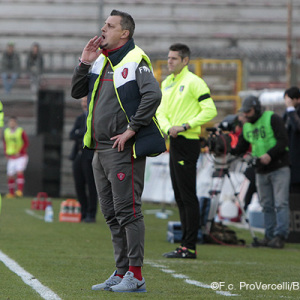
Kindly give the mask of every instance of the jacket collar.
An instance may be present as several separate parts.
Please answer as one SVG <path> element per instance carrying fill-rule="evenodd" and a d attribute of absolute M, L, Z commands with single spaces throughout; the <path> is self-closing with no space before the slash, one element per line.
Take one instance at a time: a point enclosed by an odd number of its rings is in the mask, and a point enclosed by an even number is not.
<path fill-rule="evenodd" d="M 187 64 L 185 67 L 184 66 L 180 73 L 176 75 L 176 78 L 175 76 L 172 72 L 171 77 L 172 80 L 177 80 L 175 81 L 179 80 L 185 76 L 187 72 L 188 74 L 189 70 Z"/>
<path fill-rule="evenodd" d="M 121 47 L 107 52 L 107 55 L 111 62 L 113 66 L 116 66 L 127 54 L 129 52 L 135 48 L 135 44 L 133 39 L 130 39 L 128 42 Z"/>

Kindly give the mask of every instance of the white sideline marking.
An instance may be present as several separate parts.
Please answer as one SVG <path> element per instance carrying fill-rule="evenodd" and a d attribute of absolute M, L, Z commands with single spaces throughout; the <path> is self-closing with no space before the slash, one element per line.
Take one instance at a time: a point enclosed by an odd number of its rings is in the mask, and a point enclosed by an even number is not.
<path fill-rule="evenodd" d="M 174 270 L 166 269 L 165 270 L 164 268 L 160 270 L 163 272 L 171 274 L 176 272 Z"/>
<path fill-rule="evenodd" d="M 39 282 L 33 275 L 29 273 L 25 270 L 13 260 L 10 258 L 0 250 L 0 261 L 2 261 L 10 270 L 16 274 L 28 285 L 32 288 L 38 293 L 39 293 L 42 298 L 46 300 L 61 300 L 61 298 L 50 289 Z"/>
<path fill-rule="evenodd" d="M 169 215 L 173 215 L 173 211 L 169 210 L 157 209 L 153 209 L 149 210 L 145 210 L 144 213 L 145 214 L 155 214 L 161 212 L 165 213 Z"/>
<path fill-rule="evenodd" d="M 39 219 L 42 220 L 44 219 L 44 217 L 35 213 L 35 212 L 29 209 L 25 209 L 25 211 L 27 214 Z"/>
<path fill-rule="evenodd" d="M 173 274 L 171 275 L 175 278 L 184 279 L 188 280 L 189 278 L 189 277 L 183 274 Z"/>
<path fill-rule="evenodd" d="M 185 279 L 184 281 L 189 284 L 197 286 L 203 288 L 211 289 L 211 285 L 207 284 L 197 281 L 189 279 L 189 277 L 183 274 L 176 274 L 174 270 L 168 269 L 167 266 L 162 265 L 148 260 L 146 260 L 145 263 L 153 267 L 158 268 L 163 272 L 169 274 L 171 274 L 172 277 L 181 279 Z M 226 291 L 213 291 L 217 294 L 225 296 L 240 296 L 237 294 L 231 294 L 230 292 Z"/>

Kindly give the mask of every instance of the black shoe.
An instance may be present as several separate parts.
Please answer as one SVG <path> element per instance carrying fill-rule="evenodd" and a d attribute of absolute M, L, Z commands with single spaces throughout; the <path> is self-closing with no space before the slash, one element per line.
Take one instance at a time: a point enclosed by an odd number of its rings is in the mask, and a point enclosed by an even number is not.
<path fill-rule="evenodd" d="M 196 251 L 194 250 L 189 250 L 188 248 L 184 247 L 178 247 L 180 248 L 176 248 L 176 250 L 171 252 L 165 253 L 163 255 L 164 257 L 169 258 L 183 258 L 196 259 Z"/>
<path fill-rule="evenodd" d="M 264 238 L 260 240 L 254 240 L 256 241 L 252 243 L 252 246 L 255 247 L 268 247 L 268 242 L 269 244 L 270 240 L 266 238 Z"/>
<path fill-rule="evenodd" d="M 273 248 L 280 249 L 284 248 L 285 242 L 283 238 L 279 236 L 274 237 L 271 241 L 270 240 L 267 246 Z"/>
<path fill-rule="evenodd" d="M 95 223 L 96 221 L 96 219 L 91 217 L 86 217 L 84 220 L 85 223 Z"/>

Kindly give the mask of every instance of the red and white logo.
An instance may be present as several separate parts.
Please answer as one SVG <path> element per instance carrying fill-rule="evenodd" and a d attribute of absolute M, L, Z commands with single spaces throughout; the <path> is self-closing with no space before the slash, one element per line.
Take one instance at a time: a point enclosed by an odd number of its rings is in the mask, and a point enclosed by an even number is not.
<path fill-rule="evenodd" d="M 121 172 L 117 174 L 117 176 L 120 181 L 123 181 L 125 178 L 125 174 L 122 172 Z"/>
<path fill-rule="evenodd" d="M 128 68 L 124 68 L 122 72 L 123 73 L 121 73 L 123 78 L 126 79 L 128 75 Z"/>

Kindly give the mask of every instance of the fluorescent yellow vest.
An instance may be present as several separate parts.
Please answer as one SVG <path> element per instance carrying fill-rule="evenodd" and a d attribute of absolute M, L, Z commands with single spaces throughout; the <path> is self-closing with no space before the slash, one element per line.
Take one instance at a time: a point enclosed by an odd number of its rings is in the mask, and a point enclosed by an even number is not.
<path fill-rule="evenodd" d="M 243 135 L 246 141 L 252 144 L 252 156 L 259 157 L 265 154 L 269 150 L 275 146 L 277 142 L 276 138 L 275 138 L 273 130 L 271 126 L 271 118 L 274 112 L 270 111 L 265 111 L 261 117 L 253 124 L 248 122 L 243 125 Z"/>
<path fill-rule="evenodd" d="M 144 53 L 145 52 L 136 45 L 135 48 L 127 53 L 127 55 L 122 59 L 120 63 L 115 66 L 113 66 L 109 58 L 101 54 L 97 62 L 100 64 L 100 72 L 98 77 L 94 84 L 93 90 L 89 107 L 89 111 L 87 119 L 87 129 L 86 133 L 84 137 L 84 145 L 89 148 L 93 148 L 92 129 L 92 116 L 94 104 L 95 97 L 103 70 L 108 60 L 114 73 L 113 78 L 113 82 L 115 90 L 116 95 L 121 108 L 124 112 L 126 116 L 128 123 L 130 122 L 129 117 L 126 111 L 123 106 L 122 102 L 127 100 L 125 99 L 121 99 L 118 91 L 118 87 L 126 83 L 122 78 L 121 72 L 126 64 L 126 68 L 136 68 L 144 58 L 152 72 L 152 67 L 151 62 L 147 55 Z M 138 131 L 135 137 L 136 141 L 133 148 L 135 158 L 138 156 L 154 156 L 159 154 L 165 151 L 165 147 L 163 135 L 161 131 L 155 116 L 154 116 L 150 125 L 152 128 L 150 129 L 153 134 L 150 138 L 153 138 L 153 143 L 157 144 L 153 153 L 150 147 L 148 147 L 150 153 L 147 153 L 146 147 L 141 146 L 141 147 L 136 144 L 142 145 L 146 139 L 148 143 L 149 139 L 143 134 L 143 127 Z M 150 137 L 149 132 L 146 134 Z M 137 150 L 141 148 L 141 151 Z M 139 139 L 141 143 L 138 142 Z"/>
<path fill-rule="evenodd" d="M 6 128 L 4 132 L 4 136 L 6 145 L 6 154 L 9 155 L 15 155 L 19 153 L 21 149 L 24 144 L 24 142 L 22 138 L 23 129 L 20 127 L 19 127 L 13 132 L 12 133 L 10 128 Z"/>

